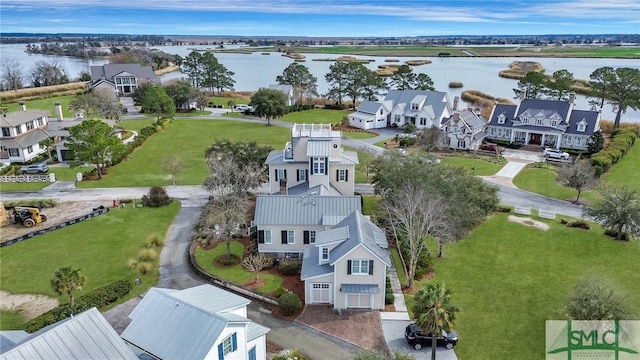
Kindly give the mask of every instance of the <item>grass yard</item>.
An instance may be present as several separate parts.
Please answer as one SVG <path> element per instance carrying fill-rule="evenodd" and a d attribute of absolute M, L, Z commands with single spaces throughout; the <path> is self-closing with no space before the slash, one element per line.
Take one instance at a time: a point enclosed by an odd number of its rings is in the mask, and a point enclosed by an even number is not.
<path fill-rule="evenodd" d="M 196 249 L 195 256 L 196 262 L 207 272 L 214 275 L 239 285 L 243 285 L 246 283 L 254 280 L 255 276 L 252 272 L 244 270 L 241 264 L 228 267 L 217 267 L 213 265 L 213 260 L 217 257 L 226 253 L 226 243 L 222 243 L 210 250 L 205 250 L 199 247 Z M 271 274 L 260 274 L 259 279 L 265 281 L 265 284 L 257 290 L 265 294 L 274 294 L 278 288 L 282 285 L 282 278 Z M 244 248 L 243 244 L 237 241 L 231 241 L 231 253 L 241 259 L 244 253 Z"/>
<path fill-rule="evenodd" d="M 32 191 L 39 190 L 51 184 L 50 182 L 23 182 L 19 183 L 0 183 L 0 192 L 24 191 Z"/>
<path fill-rule="evenodd" d="M 205 115 L 209 115 L 213 112 L 205 110 L 201 112 L 200 110 L 195 110 L 197 111 L 183 112 L 176 112 L 174 115 L 175 118 L 189 117 L 196 117 Z"/>
<path fill-rule="evenodd" d="M 602 183 L 605 184 L 617 186 L 628 186 L 633 188 L 640 193 L 640 171 L 639 167 L 640 161 L 640 146 L 637 141 L 627 154 L 607 172 L 603 175 Z"/>
<path fill-rule="evenodd" d="M 343 146 L 344 150 L 349 151 L 356 151 L 358 155 L 359 162 L 356 167 L 355 183 L 367 183 L 371 180 L 372 172 L 369 173 L 369 177 L 367 180 L 367 168 L 374 159 L 375 159 L 376 155 L 363 151 L 352 148 L 347 146 Z"/>
<path fill-rule="evenodd" d="M 58 166 L 51 166 L 49 173 L 54 173 L 56 177 L 56 180 L 68 181 L 72 181 L 76 180 L 76 173 L 91 170 L 93 166 L 82 166 L 77 168 L 73 168 Z M 20 183 L 0 183 L 0 191 L 28 191 L 39 190 L 52 184 L 48 182 L 22 182 Z"/>
<path fill-rule="evenodd" d="M 156 118 L 152 118 L 151 117 L 147 118 L 137 119 L 130 119 L 122 120 L 117 124 L 127 130 L 139 132 L 144 126 L 149 125 L 156 122 Z"/>
<path fill-rule="evenodd" d="M 223 120 L 178 119 L 173 121 L 166 129 L 152 136 L 139 148 L 132 153 L 127 160 L 111 168 L 107 176 L 99 181 L 86 181 L 78 183 L 78 188 L 123 187 L 148 186 L 166 186 L 171 184 L 170 174 L 165 173 L 162 168 L 162 160 L 168 156 L 175 155 L 182 157 L 185 163 L 185 168 L 177 176 L 176 185 L 197 185 L 202 183 L 208 174 L 208 170 L 204 160 L 204 152 L 215 140 L 228 139 L 238 141 L 256 141 L 261 145 L 269 145 L 276 149 L 281 149 L 290 137 L 290 130 L 281 127 Z"/>
<path fill-rule="evenodd" d="M 214 104 L 215 105 L 222 105 L 224 109 L 225 108 L 229 108 L 229 101 L 234 101 L 235 105 L 244 104 L 249 104 L 250 100 L 250 98 L 227 97 L 222 97 L 214 96 L 210 98 L 210 102 Z"/>
<path fill-rule="evenodd" d="M 302 124 L 313 124 L 317 123 L 330 124 L 334 124 L 341 123 L 343 116 L 348 115 L 351 111 L 346 111 L 323 109 L 313 109 L 309 110 L 288 113 L 283 118 L 277 119 L 287 122 Z"/>
<path fill-rule="evenodd" d="M 563 200 L 568 199 L 574 199 L 577 195 L 577 190 L 559 185 L 555 180 L 557 177 L 557 173 L 553 170 L 537 168 L 528 168 L 519 172 L 513 180 L 513 184 L 520 189 L 529 191 L 557 199 Z M 598 199 L 598 193 L 594 190 L 590 190 L 581 192 L 581 197 L 591 201 Z"/>
<path fill-rule="evenodd" d="M 345 137 L 351 139 L 366 139 L 376 137 L 376 135 L 370 133 L 358 131 L 343 131 L 342 133 L 343 137 Z"/>
<path fill-rule="evenodd" d="M 545 339 L 545 320 L 566 319 L 564 309 L 573 289 L 579 281 L 589 277 L 599 278 L 627 298 L 635 313 L 640 315 L 640 264 L 637 260 L 640 256 L 640 241 L 620 242 L 605 237 L 599 226 L 594 225 L 591 230 L 569 228 L 556 221 L 538 219 L 550 225 L 550 230 L 546 232 L 520 224 L 507 221 L 508 214 L 497 214 L 476 229 L 464 240 L 447 246 L 444 259 L 435 259 L 435 280 L 442 282 L 453 291 L 453 303 L 461 307 L 456 326 L 462 340 L 455 349 L 460 359 L 544 359 Z M 414 288 L 421 287 L 419 282 Z M 411 302 L 411 296 L 405 296 Z"/>
<path fill-rule="evenodd" d="M 69 102 L 76 96 L 74 95 L 67 95 L 65 96 L 60 96 L 41 99 L 28 100 L 25 102 L 27 110 L 44 110 L 50 112 L 49 117 L 49 121 L 55 121 L 56 117 L 55 105 L 53 104 L 56 102 L 60 102 L 62 107 L 63 117 L 68 118 L 75 118 L 75 113 L 68 109 Z M 7 112 L 19 111 L 18 101 L 11 103 L 7 103 Z"/>
<path fill-rule="evenodd" d="M 143 286 L 136 286 L 126 299 L 121 302 L 142 294 L 148 287 L 156 284 L 158 279 L 158 260 L 154 260 L 154 269 L 148 275 L 142 275 L 129 269 L 127 265 L 127 259 L 136 257 L 140 249 L 147 246 L 146 241 L 149 234 L 158 234 L 164 236 L 181 206 L 177 200 L 168 206 L 159 208 L 122 208 L 113 209 L 107 214 L 0 249 L 0 282 L 2 290 L 19 294 L 42 294 L 56 298 L 62 303 L 68 303 L 68 296 L 59 296 L 54 293 L 49 282 L 51 277 L 58 268 L 65 266 L 79 267 L 87 278 L 85 286 L 74 295 L 78 297 L 92 290 L 122 279 L 141 279 Z M 2 312 L 1 328 L 5 330 L 5 314 L 8 323 L 16 324 L 15 314 Z"/>
<path fill-rule="evenodd" d="M 499 171 L 506 163 L 506 161 L 499 162 L 497 159 L 488 157 L 484 158 L 461 157 L 457 156 L 443 156 L 441 159 L 441 164 L 452 166 L 466 168 L 470 173 L 473 166 L 476 166 L 475 175 L 482 176 L 488 176 L 493 175 Z"/>
<path fill-rule="evenodd" d="M 381 199 L 379 196 L 375 195 L 362 195 L 363 200 L 363 204 L 362 213 L 365 215 L 372 215 L 377 211 L 381 209 L 381 204 L 380 206 Z"/>

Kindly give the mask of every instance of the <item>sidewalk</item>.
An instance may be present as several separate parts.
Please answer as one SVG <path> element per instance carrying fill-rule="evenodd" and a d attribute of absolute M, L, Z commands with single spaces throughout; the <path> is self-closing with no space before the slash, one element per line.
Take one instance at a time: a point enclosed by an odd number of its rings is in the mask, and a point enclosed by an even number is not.
<path fill-rule="evenodd" d="M 381 312 L 380 315 L 381 320 L 404 320 L 402 321 L 410 320 L 408 312 L 402 291 L 401 285 L 399 279 L 398 274 L 395 267 L 391 266 L 388 270 L 388 276 L 389 276 L 394 296 L 394 300 L 395 312 Z"/>

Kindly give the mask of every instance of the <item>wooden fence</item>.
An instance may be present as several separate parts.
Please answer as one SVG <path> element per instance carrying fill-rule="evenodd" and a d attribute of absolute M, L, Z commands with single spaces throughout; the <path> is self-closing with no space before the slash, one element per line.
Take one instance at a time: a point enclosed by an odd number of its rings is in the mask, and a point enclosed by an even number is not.
<path fill-rule="evenodd" d="M 0 183 L 4 183 L 27 182 L 52 182 L 52 183 L 56 181 L 55 174 L 51 174 L 43 175 L 28 175 L 6 176 L 7 175 L 0 176 Z"/>

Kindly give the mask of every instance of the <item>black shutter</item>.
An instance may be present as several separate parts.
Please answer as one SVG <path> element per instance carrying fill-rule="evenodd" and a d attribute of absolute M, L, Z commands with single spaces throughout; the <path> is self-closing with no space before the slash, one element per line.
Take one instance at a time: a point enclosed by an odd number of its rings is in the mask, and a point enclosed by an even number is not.
<path fill-rule="evenodd" d="M 300 181 L 300 177 L 299 174 L 300 176 L 300 171 L 298 170 L 296 170 L 296 181 Z"/>
<path fill-rule="evenodd" d="M 353 261 L 349 260 L 347 262 L 347 268 L 348 266 L 347 273 L 349 276 L 351 273 L 352 262 Z"/>
<path fill-rule="evenodd" d="M 286 244 L 288 243 L 287 236 L 287 232 L 286 230 L 282 230 L 281 233 L 281 242 L 282 244 Z"/>
<path fill-rule="evenodd" d="M 284 169 L 284 178 L 286 181 L 287 177 L 287 171 L 288 170 Z"/>
<path fill-rule="evenodd" d="M 345 181 L 348 181 L 348 170 L 344 170 L 345 172 Z"/>
<path fill-rule="evenodd" d="M 329 175 L 328 159 L 328 158 L 323 159 L 325 160 L 325 174 L 328 175 Z"/>
<path fill-rule="evenodd" d="M 373 275 L 373 268 L 374 262 L 373 260 L 369 260 L 369 275 Z"/>
<path fill-rule="evenodd" d="M 310 236 L 309 231 L 303 231 L 303 244 L 309 244 L 310 242 Z"/>
<path fill-rule="evenodd" d="M 305 169 L 305 181 L 309 181 L 309 173 L 308 169 Z"/>
<path fill-rule="evenodd" d="M 259 230 L 258 233 L 258 242 L 259 244 L 263 244 L 265 243 L 264 238 L 264 230 Z"/>
<path fill-rule="evenodd" d="M 336 171 L 336 182 L 339 181 L 339 175 L 340 171 L 338 168 Z"/>
<path fill-rule="evenodd" d="M 278 178 L 278 169 L 274 169 L 275 175 L 275 181 L 276 181 L 280 180 Z"/>
<path fill-rule="evenodd" d="M 309 171 L 312 175 L 313 173 L 313 158 L 310 158 L 309 161 Z"/>

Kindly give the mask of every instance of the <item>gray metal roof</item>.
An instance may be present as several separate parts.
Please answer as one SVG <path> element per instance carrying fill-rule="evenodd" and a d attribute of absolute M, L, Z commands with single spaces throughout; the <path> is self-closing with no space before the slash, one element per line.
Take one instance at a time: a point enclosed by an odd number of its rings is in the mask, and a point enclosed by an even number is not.
<path fill-rule="evenodd" d="M 137 360 L 136 355 L 120 337 L 96 308 L 93 308 L 84 312 L 40 330 L 14 346 L 0 355 L 0 359 L 6 360 L 41 359 L 126 359 Z"/>
<path fill-rule="evenodd" d="M 0 117 L 0 126 L 5 127 L 13 127 L 21 125 L 29 121 L 36 120 L 41 117 L 49 115 L 50 111 L 38 110 L 27 110 L 23 111 L 16 111 L 7 113 Z"/>
<path fill-rule="evenodd" d="M 122 334 L 122 338 L 153 355 L 165 359 L 199 359 L 204 358 L 225 328 L 229 323 L 240 322 L 248 323 L 250 320 L 228 312 L 245 306 L 251 301 L 244 298 L 211 285 L 207 284 L 183 290 L 175 290 L 155 288 L 151 288 L 129 316 L 133 320 Z"/>
<path fill-rule="evenodd" d="M 308 160 L 300 161 L 284 161 L 284 157 L 283 150 L 272 150 L 267 157 L 265 161 L 266 165 L 299 164 L 308 164 Z M 341 153 L 340 158 L 337 162 L 333 159 L 330 160 L 330 164 L 358 164 L 359 162 L 357 152 L 353 151 L 348 151 L 342 150 Z"/>
<path fill-rule="evenodd" d="M 356 119 L 366 120 L 373 119 L 376 117 L 372 114 L 367 113 L 359 111 L 355 111 L 357 112 L 350 113 L 349 116 Z"/>
<path fill-rule="evenodd" d="M 330 157 L 332 149 L 331 144 L 330 138 L 325 140 L 309 140 L 307 143 L 307 149 L 306 156 L 311 157 Z"/>
<path fill-rule="evenodd" d="M 378 111 L 383 105 L 381 102 L 376 102 L 367 100 L 363 100 L 357 108 L 357 111 L 360 112 L 368 114 L 376 114 Z"/>
<path fill-rule="evenodd" d="M 569 122 L 569 126 L 565 132 L 569 134 L 592 135 L 596 130 L 597 132 L 596 126 L 598 122 L 599 112 L 595 111 L 579 110 L 573 110 L 570 117 Z M 577 126 L 583 119 L 586 123 L 586 127 L 584 132 L 577 131 Z"/>
<path fill-rule="evenodd" d="M 408 104 L 422 99 L 422 97 L 427 97 L 422 107 L 432 106 L 433 112 L 436 116 L 441 117 L 449 105 L 448 97 L 446 92 L 427 91 L 419 90 L 390 90 L 386 95 L 384 100 L 391 100 L 394 105 L 404 104 Z M 412 112 L 411 107 L 404 105 L 404 112 Z"/>
<path fill-rule="evenodd" d="M 293 89 L 292 85 L 284 84 L 277 84 L 273 85 L 269 85 L 269 89 L 276 90 L 278 90 L 288 95 L 293 91 Z"/>
<path fill-rule="evenodd" d="M 381 259 L 387 266 L 391 266 L 391 261 L 388 253 L 382 247 L 387 248 L 388 246 L 384 232 L 371 222 L 371 220 L 357 211 L 356 210 L 334 228 L 345 227 L 349 227 L 349 238 L 331 250 L 329 262 L 333 265 L 340 259 L 357 246 L 361 245 L 365 246 L 368 250 Z"/>
<path fill-rule="evenodd" d="M 314 246 L 309 248 L 305 249 L 301 271 L 301 280 L 304 281 L 308 279 L 333 273 L 333 266 L 329 265 L 328 263 L 324 264 L 319 264 L 319 248 Z"/>
<path fill-rule="evenodd" d="M 265 164 L 284 164 L 284 157 L 283 150 L 272 150 L 268 155 L 265 161 Z M 289 163 L 291 162 L 286 162 Z"/>
<path fill-rule="evenodd" d="M 515 116 L 515 113 L 517 109 L 517 105 L 496 104 L 493 111 L 492 116 L 489 120 L 489 123 L 486 125 L 501 127 L 507 127 L 507 128 L 511 127 Z M 498 118 L 501 114 L 505 114 L 505 120 L 504 124 L 498 124 Z"/>
<path fill-rule="evenodd" d="M 345 293 L 371 294 L 376 294 L 379 292 L 379 288 L 377 284 L 340 284 L 340 290 Z"/>
<path fill-rule="evenodd" d="M 254 220 L 256 225 L 321 225 L 324 216 L 346 216 L 355 211 L 361 211 L 361 201 L 359 196 L 310 196 L 288 195 L 258 195 L 256 199 L 256 203 Z"/>
<path fill-rule="evenodd" d="M 270 330 L 270 329 L 259 324 L 253 322 L 249 322 L 247 326 L 247 341 L 251 341 L 256 339 L 262 336 L 267 334 Z"/>
<path fill-rule="evenodd" d="M 45 131 L 41 129 L 34 129 L 20 135 L 12 139 L 15 143 L 19 145 L 20 147 L 25 148 L 29 146 L 37 144 L 41 141 L 46 139 L 51 136 Z M 12 140 L 10 139 L 3 139 L 3 144 L 5 140 Z"/>
<path fill-rule="evenodd" d="M 111 80 L 117 75 L 123 72 L 127 72 L 134 75 L 138 78 L 150 80 L 156 83 L 160 83 L 160 79 L 155 74 L 150 66 L 141 66 L 140 64 L 129 63 L 125 64 L 107 64 L 99 66 L 92 66 L 90 67 L 92 82 L 96 83 L 102 78 Z"/>
<path fill-rule="evenodd" d="M 565 121 L 569 112 L 570 107 L 570 103 L 566 101 L 553 100 L 531 99 L 524 99 L 520 104 L 516 117 L 518 117 L 523 113 L 527 111 L 534 113 L 544 110 L 544 114 L 550 116 L 557 112 L 564 122 Z"/>
<path fill-rule="evenodd" d="M 30 336 L 26 331 L 20 330 L 8 330 L 6 331 L 0 331 L 0 353 L 7 351 L 17 344 L 23 341 Z"/>
<path fill-rule="evenodd" d="M 338 227 L 331 229 L 319 232 L 316 235 L 316 243 L 315 241 L 316 246 L 334 242 L 338 241 L 342 241 L 346 240 L 349 236 L 349 228 L 345 226 L 341 227 Z M 344 216 L 340 221 L 344 220 Z"/>

